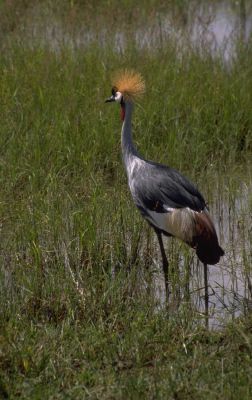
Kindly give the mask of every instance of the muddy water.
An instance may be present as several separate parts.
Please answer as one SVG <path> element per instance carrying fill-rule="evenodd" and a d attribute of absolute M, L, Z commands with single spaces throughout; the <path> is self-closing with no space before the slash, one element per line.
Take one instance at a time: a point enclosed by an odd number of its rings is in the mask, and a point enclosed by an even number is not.
<path fill-rule="evenodd" d="M 176 40 L 176 46 L 182 51 L 192 48 L 205 51 L 208 48 L 213 55 L 221 55 L 227 61 L 235 55 L 235 50 L 237 39 L 242 41 L 244 44 L 248 42 L 252 31 L 252 5 L 247 2 L 239 2 L 221 1 L 214 4 L 208 0 L 199 5 L 195 5 L 192 1 L 187 10 L 182 8 L 180 18 L 172 13 L 158 15 L 157 19 L 151 24 L 139 30 L 136 34 L 137 43 L 139 47 L 147 47 L 151 49 L 163 46 L 170 40 Z M 121 43 L 123 42 L 121 36 Z"/>
<path fill-rule="evenodd" d="M 241 39 L 244 43 L 248 41 L 252 31 L 252 5 L 250 1 L 243 0 L 235 1 L 225 0 L 217 2 L 205 1 L 200 4 L 193 1 L 186 7 L 181 7 L 180 12 L 175 8 L 169 7 L 161 13 L 150 9 L 150 16 L 143 20 L 134 20 L 130 26 L 113 26 L 113 32 L 111 32 L 111 25 L 106 22 L 106 18 L 96 26 L 88 25 L 84 21 L 73 27 L 64 23 L 61 19 L 56 17 L 51 10 L 46 11 L 40 3 L 34 6 L 30 12 L 27 23 L 23 23 L 20 34 L 20 40 L 28 43 L 32 46 L 48 46 L 56 51 L 63 47 L 68 47 L 72 49 L 87 48 L 95 44 L 105 48 L 108 43 L 114 47 L 115 51 L 122 52 L 126 49 L 128 40 L 134 40 L 139 49 L 143 48 L 151 50 L 158 50 L 170 42 L 176 43 L 177 52 L 193 47 L 201 50 L 209 49 L 213 55 L 219 54 L 223 56 L 225 60 L 229 60 L 235 53 L 235 46 L 237 39 Z"/>
<path fill-rule="evenodd" d="M 212 314 L 212 323 L 218 324 L 224 319 L 231 318 L 248 311 L 252 306 L 252 292 L 251 288 L 252 276 L 252 198 L 252 182 L 245 182 L 241 180 L 239 187 L 233 193 L 231 188 L 229 195 L 225 195 L 221 198 L 217 198 L 213 208 L 212 213 L 222 245 L 225 249 L 225 255 L 217 266 L 209 266 L 209 278 L 210 298 Z"/>
<path fill-rule="evenodd" d="M 215 329 L 222 326 L 227 323 L 230 319 L 235 318 L 252 310 L 252 178 L 247 176 L 245 180 L 240 179 L 240 183 L 234 188 L 219 185 L 218 192 L 213 197 L 213 203 L 211 207 L 211 212 L 220 240 L 222 246 L 225 250 L 225 255 L 217 265 L 208 267 L 209 316 L 209 326 Z M 180 274 L 180 281 L 184 281 L 184 287 L 180 287 L 179 299 L 176 297 L 176 307 L 182 306 L 184 302 L 190 303 L 197 317 L 204 322 L 205 306 L 205 300 L 204 295 L 205 291 L 203 271 L 203 266 L 194 256 L 190 264 L 189 300 L 185 286 L 185 271 L 184 269 L 185 261 L 182 257 L 179 264 Z M 160 301 L 160 307 L 165 304 L 164 280 L 162 273 L 157 273 L 155 277 L 155 289 L 157 297 Z M 166 244 L 168 254 L 171 249 L 171 245 L 168 240 Z M 156 265 L 160 264 L 160 260 L 156 259 Z M 222 192 L 219 191 L 222 186 Z"/>

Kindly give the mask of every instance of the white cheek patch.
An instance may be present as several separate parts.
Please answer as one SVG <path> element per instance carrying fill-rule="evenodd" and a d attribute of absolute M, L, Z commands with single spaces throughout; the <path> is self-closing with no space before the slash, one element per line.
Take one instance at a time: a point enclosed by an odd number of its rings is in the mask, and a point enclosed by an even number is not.
<path fill-rule="evenodd" d="M 122 93 L 120 92 L 116 92 L 115 97 L 115 101 L 119 103 L 121 102 L 122 97 Z"/>

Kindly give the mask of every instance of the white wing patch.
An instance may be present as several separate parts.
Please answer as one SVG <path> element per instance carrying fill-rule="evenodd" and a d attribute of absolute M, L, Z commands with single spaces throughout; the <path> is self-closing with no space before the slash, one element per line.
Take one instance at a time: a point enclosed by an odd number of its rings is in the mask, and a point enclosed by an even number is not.
<path fill-rule="evenodd" d="M 167 213 L 156 213 L 158 212 L 148 210 L 149 217 L 151 218 L 145 217 L 153 224 L 158 228 L 186 242 L 192 242 L 192 239 L 195 233 L 195 212 L 189 208 L 176 209 L 167 207 Z"/>
<path fill-rule="evenodd" d="M 178 209 L 163 205 L 163 208 L 168 211 L 164 213 L 160 213 L 146 209 L 146 213 L 145 218 L 153 225 L 159 229 L 180 239 L 188 243 L 192 242 L 193 237 L 195 233 L 195 215 L 196 211 L 194 211 L 189 208 L 182 208 Z M 137 204 L 137 197 L 135 191 L 135 178 L 139 169 L 143 168 L 145 161 L 137 157 L 133 156 L 129 161 L 126 166 L 130 190 L 134 200 Z"/>

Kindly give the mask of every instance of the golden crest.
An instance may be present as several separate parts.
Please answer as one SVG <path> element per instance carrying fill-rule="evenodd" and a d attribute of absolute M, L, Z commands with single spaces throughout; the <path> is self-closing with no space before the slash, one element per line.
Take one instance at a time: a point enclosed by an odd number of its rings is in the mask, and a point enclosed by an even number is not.
<path fill-rule="evenodd" d="M 129 70 L 125 69 L 127 70 L 118 71 L 115 75 L 112 81 L 113 86 L 115 90 L 121 92 L 126 99 L 130 100 L 134 100 L 145 92 L 145 83 L 141 74 L 136 72 L 133 70 Z"/>

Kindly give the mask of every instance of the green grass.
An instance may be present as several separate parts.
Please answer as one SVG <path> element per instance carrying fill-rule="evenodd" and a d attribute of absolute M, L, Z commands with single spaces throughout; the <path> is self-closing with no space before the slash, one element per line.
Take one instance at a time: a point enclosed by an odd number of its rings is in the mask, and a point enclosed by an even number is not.
<path fill-rule="evenodd" d="M 123 271 L 111 284 L 111 276 L 103 274 L 96 279 L 90 273 L 89 287 L 84 296 L 79 297 L 71 282 L 64 283 L 64 290 L 59 293 L 54 288 L 48 296 L 43 295 L 36 304 L 34 300 L 22 304 L 21 310 L 12 310 L 1 326 L 1 370 L 2 392 L 10 393 L 10 398 L 133 398 L 157 398 L 200 399 L 203 395 L 210 399 L 235 398 L 249 399 L 251 394 L 251 319 L 240 321 L 226 328 L 223 332 L 209 333 L 196 325 L 189 310 L 185 308 L 168 318 L 165 312 L 156 313 L 148 296 L 140 295 L 132 283 L 136 279 L 135 272 L 127 276 Z"/>
<path fill-rule="evenodd" d="M 3 5 L 1 34 L 5 40 L 0 56 L 1 125 L 0 130 L 0 234 L 0 302 L 0 398 L 43 399 L 93 398 L 102 399 L 196 399 L 251 398 L 252 322 L 249 313 L 217 332 L 209 332 L 202 327 L 204 320 L 192 302 L 183 300 L 177 310 L 165 310 L 159 303 L 155 289 L 155 260 L 160 260 L 152 233 L 133 207 L 121 161 L 119 109 L 103 103 L 111 91 L 110 76 L 119 68 L 130 67 L 141 71 L 146 81 L 147 91 L 141 103 L 136 105 L 133 124 L 135 141 L 141 153 L 148 158 L 166 163 L 177 168 L 197 182 L 213 207 L 217 201 L 216 196 L 230 199 L 228 204 L 234 207 L 238 196 L 240 179 L 251 183 L 251 173 L 248 167 L 252 149 L 252 84 L 251 51 L 241 52 L 229 68 L 219 59 L 214 60 L 208 52 L 203 56 L 189 50 L 179 55 L 175 43 L 168 43 L 153 51 L 138 48 L 133 38 L 129 20 L 133 5 L 126 1 L 127 18 L 121 28 L 126 31 L 127 42 L 124 52 L 115 52 L 112 40 L 101 46 L 99 40 L 84 49 L 65 46 L 55 49 L 17 38 L 22 21 L 30 21 L 32 6 L 25 1 L 26 8 L 16 4 Z M 251 276 L 251 233 L 247 214 L 239 216 L 240 232 L 245 234 L 242 267 L 247 276 Z M 78 16 L 80 4 L 65 3 L 60 16 L 69 29 L 83 15 L 94 30 L 95 24 L 89 18 L 95 11 L 91 8 Z M 170 262 L 177 269 L 179 257 L 183 254 L 186 266 L 191 264 L 192 252 L 175 241 L 170 248 Z M 109 25 L 117 11 L 114 3 L 101 2 L 100 7 L 108 10 L 105 21 Z M 147 1 L 143 12 L 136 10 L 139 27 L 148 13 Z M 18 11 L 17 21 L 13 19 L 10 7 Z M 116 27 L 124 16 L 119 9 Z M 174 280 L 184 284 L 177 272 Z"/>

